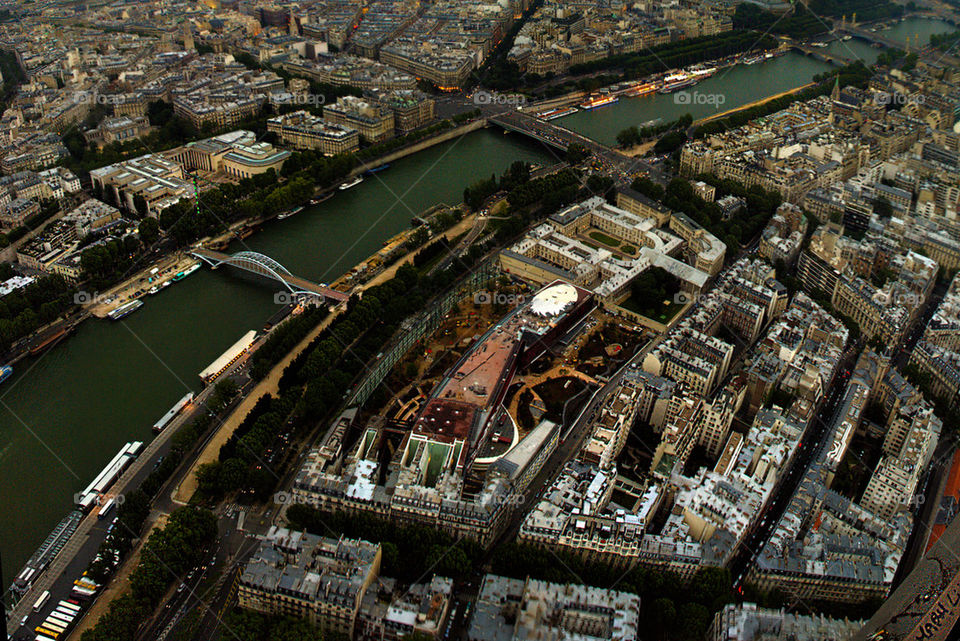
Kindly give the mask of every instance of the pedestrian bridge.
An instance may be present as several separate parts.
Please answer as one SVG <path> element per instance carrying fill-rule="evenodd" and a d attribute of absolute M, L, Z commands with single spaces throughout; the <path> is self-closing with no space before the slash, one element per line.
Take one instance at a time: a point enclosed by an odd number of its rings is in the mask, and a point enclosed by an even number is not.
<path fill-rule="evenodd" d="M 293 295 L 317 295 L 329 300 L 340 302 L 348 300 L 348 294 L 333 289 L 322 284 L 318 284 L 295 275 L 275 260 L 266 255 L 250 251 L 244 251 L 229 255 L 203 248 L 191 250 L 190 254 L 216 269 L 222 265 L 230 266 L 280 283 Z"/>

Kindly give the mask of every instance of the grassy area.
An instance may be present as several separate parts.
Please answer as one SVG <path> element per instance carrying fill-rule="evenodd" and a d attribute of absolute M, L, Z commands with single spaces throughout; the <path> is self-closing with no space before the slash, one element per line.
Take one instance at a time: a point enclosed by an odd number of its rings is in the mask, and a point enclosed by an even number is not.
<path fill-rule="evenodd" d="M 666 324 L 675 317 L 678 312 L 682 309 L 683 304 L 672 301 L 665 303 L 652 304 L 648 299 L 639 300 L 633 295 L 620 303 L 621 307 L 661 323 Z"/>
<path fill-rule="evenodd" d="M 615 248 L 619 247 L 620 241 L 600 231 L 595 230 L 589 232 L 590 238 L 609 246 Z"/>

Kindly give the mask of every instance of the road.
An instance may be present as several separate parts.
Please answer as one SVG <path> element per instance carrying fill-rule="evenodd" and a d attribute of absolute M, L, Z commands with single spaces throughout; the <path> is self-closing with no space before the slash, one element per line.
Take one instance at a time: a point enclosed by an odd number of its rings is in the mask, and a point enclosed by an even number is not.
<path fill-rule="evenodd" d="M 644 159 L 627 156 L 618 151 L 571 130 L 562 127 L 553 122 L 542 120 L 532 115 L 515 110 L 504 110 L 500 106 L 496 109 L 485 109 L 484 114 L 491 123 L 530 137 L 543 143 L 564 151 L 572 144 L 578 144 L 585 148 L 617 174 L 620 180 L 628 182 L 633 175 L 640 173 L 648 175 L 650 179 L 662 185 L 667 185 L 671 176 L 661 172 L 659 168 Z"/>
<path fill-rule="evenodd" d="M 208 559 L 201 565 L 191 570 L 180 584 L 171 588 L 167 602 L 138 636 L 142 639 L 162 641 L 168 638 L 184 638 L 211 639 L 233 601 L 235 582 L 239 569 L 256 549 L 259 542 L 259 536 L 266 532 L 269 523 L 255 516 L 248 522 L 246 509 L 231 505 L 222 506 L 218 511 L 218 537 Z M 247 531 L 252 524 L 254 531 Z"/>

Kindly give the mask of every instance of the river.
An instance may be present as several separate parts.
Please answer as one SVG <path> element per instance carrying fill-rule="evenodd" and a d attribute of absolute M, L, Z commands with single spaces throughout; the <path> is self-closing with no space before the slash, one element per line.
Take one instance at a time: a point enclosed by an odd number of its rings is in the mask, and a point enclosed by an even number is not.
<path fill-rule="evenodd" d="M 906 44 L 908 37 L 910 41 L 910 49 L 915 52 L 918 39 L 921 46 L 929 45 L 929 37 L 935 34 L 937 35 L 953 31 L 954 27 L 950 24 L 942 20 L 922 18 L 909 18 L 888 29 L 876 32 L 885 38 Z"/>
<path fill-rule="evenodd" d="M 689 113 L 696 119 L 739 107 L 767 96 L 776 94 L 810 82 L 815 75 L 834 68 L 829 64 L 793 51 L 779 57 L 753 65 L 741 64 L 718 71 L 714 76 L 684 91 L 666 95 L 654 94 L 642 97 L 622 98 L 617 103 L 590 111 L 582 110 L 554 122 L 607 145 L 615 145 L 617 133 L 632 125 L 640 126 L 658 118 L 664 123 Z M 929 35 L 949 32 L 953 28 L 946 22 L 921 18 L 910 18 L 878 34 L 890 39 L 903 42 L 908 35 L 915 41 L 918 33 L 921 42 L 925 45 L 929 42 Z M 860 40 L 831 42 L 823 51 L 840 55 L 852 60 L 861 60 L 867 64 L 873 64 L 881 51 Z"/>
<path fill-rule="evenodd" d="M 788 90 L 811 81 L 814 75 L 830 69 L 830 65 L 795 52 L 788 52 L 782 56 L 752 65 L 741 64 L 721 69 L 716 74 L 693 87 L 671 94 L 653 94 L 641 97 L 622 97 L 617 103 L 590 111 L 582 110 L 554 122 L 603 143 L 615 146 L 617 133 L 632 125 L 640 126 L 659 117 L 663 123 L 674 120 L 689 112 L 696 119 L 732 109 L 768 96 Z"/>
<path fill-rule="evenodd" d="M 127 440 L 150 440 L 150 426 L 187 391 L 200 389 L 198 373 L 249 329 L 259 329 L 276 310 L 272 287 L 205 268 L 144 301 L 145 306 L 120 322 L 92 319 L 82 324 L 76 333 L 38 358 L 20 361 L 13 376 L 0 387 L 0 486 L 3 490 L 0 548 L 3 560 L 3 590 L 52 528 L 72 507 L 72 495 L 85 487 Z M 516 159 L 549 165 L 556 159 L 541 146 L 492 129 L 476 132 L 404 159 L 353 188 L 285 220 L 268 223 L 260 232 L 233 245 L 229 251 L 251 250 L 266 253 L 298 275 L 324 282 L 332 281 L 381 247 L 384 241 L 410 226 L 411 217 L 438 202 L 460 203 L 464 187 L 484 176 L 501 172 Z"/>

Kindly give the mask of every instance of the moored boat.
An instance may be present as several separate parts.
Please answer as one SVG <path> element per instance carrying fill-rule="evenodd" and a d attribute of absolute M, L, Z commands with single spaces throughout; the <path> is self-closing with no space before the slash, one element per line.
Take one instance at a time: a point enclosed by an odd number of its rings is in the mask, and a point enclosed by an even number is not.
<path fill-rule="evenodd" d="M 115 320 L 120 320 L 143 306 L 143 302 L 139 300 L 133 300 L 119 306 L 107 314 L 110 319 Z"/>
<path fill-rule="evenodd" d="M 592 97 L 580 105 L 581 109 L 590 110 L 618 102 L 619 98 L 613 95 L 598 95 L 593 97 Z"/>
<path fill-rule="evenodd" d="M 338 189 L 342 191 L 349 189 L 363 182 L 363 178 L 362 175 L 358 175 L 356 178 L 348 182 L 341 184 Z"/>

